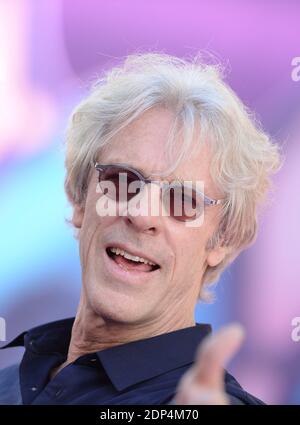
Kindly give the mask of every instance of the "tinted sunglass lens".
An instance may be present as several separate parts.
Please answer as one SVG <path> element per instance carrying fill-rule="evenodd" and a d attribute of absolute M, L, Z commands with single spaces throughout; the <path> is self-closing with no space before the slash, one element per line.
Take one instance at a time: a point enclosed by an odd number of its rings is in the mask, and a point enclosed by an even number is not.
<path fill-rule="evenodd" d="M 133 172 L 124 168 L 111 166 L 113 167 L 106 168 L 102 173 L 100 179 L 100 186 L 104 194 L 111 198 L 116 198 L 116 202 L 121 202 L 128 201 L 140 192 L 142 185 L 142 183 L 137 175 Z"/>
<path fill-rule="evenodd" d="M 181 185 L 176 185 L 170 187 L 165 195 L 165 208 L 168 212 L 168 214 L 177 220 L 182 221 L 188 221 L 193 220 L 198 217 L 201 213 L 200 209 L 200 205 L 197 205 L 197 201 L 195 191 L 185 187 Z"/>

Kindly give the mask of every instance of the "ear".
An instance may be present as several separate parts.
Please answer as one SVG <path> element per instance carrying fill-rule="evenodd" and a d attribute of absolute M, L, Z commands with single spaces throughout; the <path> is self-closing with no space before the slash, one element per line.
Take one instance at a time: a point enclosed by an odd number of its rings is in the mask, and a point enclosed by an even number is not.
<path fill-rule="evenodd" d="M 210 267 L 214 267 L 221 263 L 225 257 L 227 251 L 226 247 L 218 246 L 215 247 L 208 252 L 207 261 L 207 262 Z"/>
<path fill-rule="evenodd" d="M 80 229 L 82 225 L 84 216 L 84 210 L 85 212 L 84 206 L 80 205 L 75 205 L 73 208 L 72 223 L 74 227 Z"/>

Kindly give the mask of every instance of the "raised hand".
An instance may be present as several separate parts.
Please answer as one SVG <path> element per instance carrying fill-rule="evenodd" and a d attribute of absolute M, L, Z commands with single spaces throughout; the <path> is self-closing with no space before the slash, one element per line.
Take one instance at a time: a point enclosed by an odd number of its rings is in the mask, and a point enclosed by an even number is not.
<path fill-rule="evenodd" d="M 205 338 L 198 348 L 196 355 L 195 363 L 183 376 L 179 382 L 175 398 L 173 399 L 172 404 L 195 405 L 227 405 L 231 403 L 225 391 L 224 378 L 224 366 L 236 353 L 240 347 L 244 339 L 244 331 L 241 325 L 237 324 L 231 324 L 224 327 L 217 332 Z"/>

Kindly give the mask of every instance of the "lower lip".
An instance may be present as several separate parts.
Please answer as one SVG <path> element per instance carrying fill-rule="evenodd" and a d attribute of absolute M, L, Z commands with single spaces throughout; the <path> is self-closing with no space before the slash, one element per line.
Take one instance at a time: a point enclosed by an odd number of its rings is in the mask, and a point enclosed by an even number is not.
<path fill-rule="evenodd" d="M 106 267 L 110 273 L 118 279 L 125 283 L 134 284 L 142 284 L 148 282 L 155 277 L 159 269 L 149 272 L 142 271 L 136 270 L 125 270 L 115 262 L 112 258 L 108 256 L 105 248 L 104 251 L 104 260 Z"/>

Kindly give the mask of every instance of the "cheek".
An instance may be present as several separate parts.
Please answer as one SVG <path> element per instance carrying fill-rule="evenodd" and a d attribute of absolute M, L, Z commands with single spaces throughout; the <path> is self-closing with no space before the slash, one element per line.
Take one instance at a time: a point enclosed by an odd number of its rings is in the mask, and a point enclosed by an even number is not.
<path fill-rule="evenodd" d="M 177 273 L 184 277 L 191 279 L 201 279 L 201 274 L 202 276 L 206 257 L 206 250 L 205 248 L 207 243 L 208 237 L 205 232 L 200 229 L 195 230 L 194 228 L 192 233 L 188 231 L 184 238 L 177 242 L 178 248 L 177 253 L 176 251 L 175 273 Z"/>
<path fill-rule="evenodd" d="M 88 259 L 90 259 L 91 258 L 90 253 L 91 248 L 94 237 L 97 230 L 97 227 L 91 226 L 82 227 L 82 228 L 80 232 L 79 245 L 80 257 L 82 269 L 84 272 L 88 263 Z"/>
<path fill-rule="evenodd" d="M 82 226 L 80 230 L 79 237 L 79 243 L 80 257 L 83 270 L 86 268 L 87 262 L 90 258 L 90 254 L 91 246 L 97 244 L 96 235 L 100 233 L 99 228 L 102 225 L 101 220 L 98 220 L 96 215 L 90 208 L 86 210 Z"/>
<path fill-rule="evenodd" d="M 93 268 L 93 264 L 96 260 L 99 251 L 101 247 L 101 238 L 103 234 L 105 229 L 109 228 L 119 217 L 113 217 L 107 216 L 103 217 L 99 217 L 96 211 L 95 202 L 89 204 L 89 208 L 86 209 L 82 226 L 80 230 L 79 237 L 79 245 L 82 268 L 86 270 L 88 263 Z"/>

